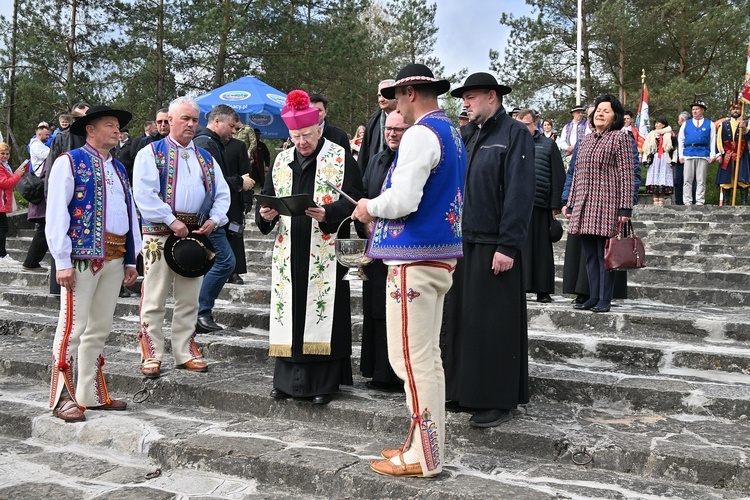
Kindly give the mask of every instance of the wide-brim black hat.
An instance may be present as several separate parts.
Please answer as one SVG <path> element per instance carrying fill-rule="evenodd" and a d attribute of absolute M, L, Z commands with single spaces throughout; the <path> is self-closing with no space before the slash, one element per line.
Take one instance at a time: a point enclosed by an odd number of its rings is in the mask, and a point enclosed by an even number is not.
<path fill-rule="evenodd" d="M 86 126 L 94 119 L 107 116 L 111 116 L 118 119 L 120 129 L 124 128 L 132 119 L 132 115 L 129 111 L 113 109 L 105 105 L 97 105 L 88 109 L 85 115 L 75 120 L 70 127 L 70 133 L 75 135 L 82 136 L 86 136 Z"/>
<path fill-rule="evenodd" d="M 500 96 L 509 94 L 512 90 L 510 87 L 499 84 L 492 74 L 481 72 L 480 72 L 469 75 L 466 79 L 463 86 L 451 91 L 451 95 L 456 98 L 462 98 L 464 93 L 470 90 L 484 89 L 489 90 L 495 90 Z"/>
<path fill-rule="evenodd" d="M 215 255 L 214 249 L 207 236 L 200 234 L 190 233 L 186 238 L 179 238 L 173 234 L 168 237 L 164 245 L 164 251 L 165 259 L 170 268 L 176 273 L 182 276 L 190 278 L 198 277 L 204 275 L 210 270 L 214 263 Z"/>
<path fill-rule="evenodd" d="M 426 66 L 422 64 L 409 64 L 400 70 L 394 83 L 390 86 L 382 88 L 380 92 L 383 97 L 387 99 L 395 99 L 395 89 L 399 87 L 414 86 L 432 86 L 436 91 L 438 95 L 446 93 L 450 88 L 450 82 L 446 80 L 439 80 L 435 78 L 433 72 Z"/>
<path fill-rule="evenodd" d="M 580 105 L 576 105 L 575 107 L 571 108 L 570 112 L 571 114 L 578 111 L 583 112 L 585 111 L 584 107 Z"/>
<path fill-rule="evenodd" d="M 561 222 L 556 219 L 552 219 L 550 225 L 549 229 L 549 233 L 550 241 L 554 243 L 560 241 L 563 235 L 563 230 Z"/>
<path fill-rule="evenodd" d="M 690 108 L 697 106 L 702 107 L 704 110 L 705 111 L 707 110 L 707 106 L 705 102 L 701 100 L 696 100 L 695 102 L 691 103 Z"/>

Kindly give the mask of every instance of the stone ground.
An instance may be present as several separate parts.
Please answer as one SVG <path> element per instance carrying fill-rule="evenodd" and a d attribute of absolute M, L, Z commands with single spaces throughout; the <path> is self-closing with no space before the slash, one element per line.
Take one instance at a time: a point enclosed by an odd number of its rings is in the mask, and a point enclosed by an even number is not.
<path fill-rule="evenodd" d="M 437 479 L 395 479 L 374 475 L 368 465 L 382 447 L 398 446 L 406 429 L 403 395 L 368 390 L 360 376 L 322 409 L 303 401 L 271 401 L 272 362 L 267 357 L 270 243 L 250 228 L 245 241 L 251 265 L 244 285 L 226 286 L 215 316 L 228 329 L 218 334 L 197 337 L 211 368 L 205 375 L 174 370 L 167 361 L 161 380 L 145 382 L 138 372 L 137 327 L 138 297 L 120 300 L 105 353 L 108 384 L 113 396 L 129 401 L 127 412 L 87 412 L 87 422 L 68 425 L 52 416 L 47 408 L 51 345 L 59 300 L 46 294 L 47 275 L 22 271 L 17 265 L 0 269 L 0 430 L 0 500 L 74 495 L 81 498 L 483 498 L 750 499 L 750 313 L 747 308 L 750 237 L 750 211 L 740 208 L 637 207 L 638 232 L 646 240 L 649 268 L 629 273 L 629 300 L 617 302 L 611 313 L 599 315 L 571 310 L 569 299 L 556 295 L 554 304 L 529 303 L 531 402 L 519 410 L 512 421 L 493 429 L 479 430 L 468 426 L 469 413 L 448 413 L 445 472 Z M 9 242 L 10 255 L 20 260 L 31 235 L 17 220 L 19 231 Z M 358 286 L 352 292 L 355 340 L 359 338 L 362 304 Z M 359 343 L 354 344 L 353 364 L 358 372 Z M 564 244 L 556 244 L 556 261 L 561 263 Z"/>

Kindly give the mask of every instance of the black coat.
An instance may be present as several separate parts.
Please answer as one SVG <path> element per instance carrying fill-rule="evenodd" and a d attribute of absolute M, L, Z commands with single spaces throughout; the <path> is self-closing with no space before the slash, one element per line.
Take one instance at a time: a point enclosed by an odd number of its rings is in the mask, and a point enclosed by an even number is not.
<path fill-rule="evenodd" d="M 347 357 L 351 357 L 351 317 L 349 283 L 343 279 L 347 269 L 337 263 L 337 281 L 334 305 L 331 345 L 331 354 L 327 356 L 302 354 L 304 334 L 310 253 L 310 236 L 312 229 L 313 219 L 305 215 L 292 217 L 290 226 L 291 242 L 290 264 L 292 285 L 292 358 L 286 358 L 295 363 L 316 362 Z M 295 158 L 290 165 L 293 173 L 292 194 L 313 193 L 316 169 L 314 164 L 303 169 L 300 163 L 303 159 L 295 151 Z M 342 196 L 339 200 L 323 207 L 326 211 L 326 222 L 318 224 L 324 234 L 335 233 L 340 223 L 353 212 L 354 206 Z M 345 163 L 345 172 L 342 189 L 356 200 L 362 197 L 362 182 L 356 162 L 351 155 L 347 153 Z M 278 217 L 269 223 L 260 216 L 260 205 L 256 209 L 256 224 L 263 234 L 270 233 L 278 221 Z M 267 176 L 262 194 L 274 196 L 273 167 Z M 324 143 L 322 137 L 312 156 L 316 158 Z M 342 230 L 341 237 L 348 238 L 348 231 Z"/>
<path fill-rule="evenodd" d="M 379 108 L 371 114 L 366 125 L 365 133 L 363 137 L 357 162 L 363 174 L 364 174 L 369 163 L 370 158 L 379 152 L 384 150 L 385 146 L 380 140 L 380 121 L 383 111 Z"/>
<path fill-rule="evenodd" d="M 343 130 L 332 125 L 326 120 L 324 122 L 324 127 L 322 136 L 330 141 L 343 147 L 348 155 L 351 155 L 351 148 L 349 139 L 347 134 Z"/>

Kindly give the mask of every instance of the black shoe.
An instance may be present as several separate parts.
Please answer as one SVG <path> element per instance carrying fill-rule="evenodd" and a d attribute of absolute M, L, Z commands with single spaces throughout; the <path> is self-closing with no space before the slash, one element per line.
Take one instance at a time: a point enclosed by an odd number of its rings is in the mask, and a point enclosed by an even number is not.
<path fill-rule="evenodd" d="M 484 428 L 497 426 L 513 419 L 513 415 L 510 410 L 492 409 L 487 410 L 483 410 L 476 413 L 470 418 L 470 425 L 473 427 Z"/>
<path fill-rule="evenodd" d="M 589 310 L 596 306 L 599 302 L 600 301 L 596 298 L 589 298 L 586 302 L 582 303 L 577 303 L 573 305 L 574 309 L 581 310 Z"/>
<path fill-rule="evenodd" d="M 47 272 L 47 268 L 41 266 L 37 264 L 38 265 L 32 266 L 30 266 L 22 265 L 22 269 L 33 272 L 43 273 Z"/>
<path fill-rule="evenodd" d="M 611 307 L 611 303 L 606 301 L 599 301 L 596 306 L 591 308 L 591 312 L 598 313 L 609 312 Z"/>
<path fill-rule="evenodd" d="M 234 273 L 228 278 L 227 283 L 241 285 L 245 283 L 243 279 L 236 273 Z"/>
<path fill-rule="evenodd" d="M 271 392 L 270 391 L 270 395 L 273 399 L 280 400 L 287 399 L 291 397 L 289 394 L 285 393 L 279 389 L 273 388 Z"/>
<path fill-rule="evenodd" d="M 464 407 L 460 406 L 459 402 L 454 400 L 450 400 L 446 401 L 445 406 L 446 411 L 453 412 L 463 412 L 470 411 L 470 410 Z"/>
<path fill-rule="evenodd" d="M 582 304 L 586 302 L 589 298 L 589 296 L 580 294 L 576 296 L 576 298 L 571 302 L 573 305 L 578 304 Z"/>
<path fill-rule="evenodd" d="M 371 380 L 365 384 L 368 389 L 383 391 L 388 392 L 404 392 L 404 388 L 402 382 L 382 382 Z"/>
<path fill-rule="evenodd" d="M 196 327 L 196 331 L 199 333 L 211 333 L 211 332 L 223 330 L 223 327 L 215 323 L 211 316 L 204 316 L 202 317 L 198 317 Z"/>
<path fill-rule="evenodd" d="M 541 294 L 537 294 L 537 302 L 544 303 L 549 303 L 553 302 L 553 300 L 550 294 L 542 293 Z"/>
<path fill-rule="evenodd" d="M 324 394 L 320 395 L 317 395 L 313 397 L 311 401 L 313 404 L 320 405 L 325 405 L 331 402 L 332 398 L 330 394 Z"/>
<path fill-rule="evenodd" d="M 119 293 L 119 297 L 122 298 L 127 298 L 131 297 L 132 294 L 131 293 L 127 288 L 123 287 L 121 287 L 121 289 Z"/>

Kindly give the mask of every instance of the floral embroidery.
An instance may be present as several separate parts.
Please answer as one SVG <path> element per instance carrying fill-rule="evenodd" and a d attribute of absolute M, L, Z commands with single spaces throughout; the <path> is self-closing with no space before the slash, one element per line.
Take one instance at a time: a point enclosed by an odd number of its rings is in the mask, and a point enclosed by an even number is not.
<path fill-rule="evenodd" d="M 75 207 L 72 214 L 72 217 L 76 219 L 80 219 L 82 218 L 84 213 L 83 208 L 79 207 Z"/>
<path fill-rule="evenodd" d="M 165 157 L 163 152 L 161 151 L 160 151 L 156 153 L 155 157 L 155 161 L 156 167 L 160 169 L 164 167 L 165 165 Z"/>
<path fill-rule="evenodd" d="M 397 289 L 389 294 L 391 298 L 395 299 L 396 302 L 399 303 L 401 302 L 402 294 L 401 295 L 401 291 L 399 288 L 395 288 Z"/>
<path fill-rule="evenodd" d="M 144 256 L 147 261 L 152 264 L 161 259 L 164 248 L 163 242 L 158 239 L 152 238 L 146 241 Z"/>
<path fill-rule="evenodd" d="M 327 195 L 324 195 L 322 200 L 323 202 L 323 204 L 328 204 L 333 203 L 333 199 L 331 195 L 329 194 L 325 194 Z"/>
<path fill-rule="evenodd" d="M 412 302 L 413 300 L 421 295 L 420 293 L 415 291 L 411 288 L 409 288 L 409 290 L 405 295 L 409 302 Z"/>
<path fill-rule="evenodd" d="M 453 202 L 450 203 L 449 210 L 446 214 L 445 220 L 447 220 L 455 237 L 461 237 L 462 235 L 461 220 L 463 203 L 461 191 L 459 187 Z"/>
<path fill-rule="evenodd" d="M 148 333 L 148 328 L 150 324 L 143 322 L 139 331 L 137 335 L 142 352 L 143 359 L 154 359 L 156 356 L 155 351 L 155 347 L 153 341 Z"/>
<path fill-rule="evenodd" d="M 88 269 L 90 264 L 90 260 L 86 259 L 87 260 L 80 260 L 76 259 L 74 260 L 73 261 L 73 267 L 80 272 L 84 272 Z"/>
<path fill-rule="evenodd" d="M 431 414 L 426 408 L 421 415 L 421 420 L 419 423 L 421 440 L 427 467 L 428 470 L 435 470 L 440 464 L 440 455 L 438 429 L 434 421 L 431 420 Z"/>

